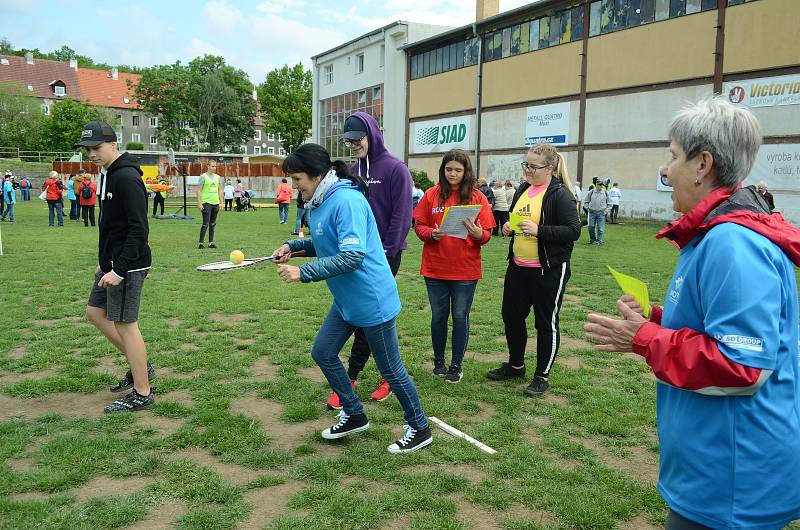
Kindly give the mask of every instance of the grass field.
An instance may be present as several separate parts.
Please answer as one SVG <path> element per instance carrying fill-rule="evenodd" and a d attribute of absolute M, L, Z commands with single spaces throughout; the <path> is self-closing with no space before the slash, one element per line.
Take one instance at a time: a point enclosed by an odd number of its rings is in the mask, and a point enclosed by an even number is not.
<path fill-rule="evenodd" d="M 454 386 L 433 375 L 427 297 L 419 269 L 421 245 L 412 232 L 397 281 L 404 307 L 398 321 L 402 355 L 416 382 L 426 411 L 463 430 L 499 451 L 493 457 L 436 429 L 432 447 L 411 455 L 391 456 L 385 447 L 402 433 L 402 410 L 394 397 L 379 404 L 368 399 L 380 376 L 371 361 L 357 388 L 373 426 L 367 433 L 334 443 L 323 441 L 318 431 L 334 422 L 334 415 L 322 407 L 329 390 L 309 354 L 312 340 L 332 300 L 324 284 L 283 284 L 270 265 L 222 274 L 196 274 L 195 265 L 226 259 L 231 249 L 242 249 L 246 256 L 267 255 L 286 238 L 292 225 L 278 225 L 276 209 L 219 214 L 216 250 L 195 248 L 200 221 L 151 220 L 152 271 L 145 286 L 140 323 L 157 376 L 157 405 L 149 412 L 108 416 L 101 409 L 114 398 L 107 388 L 126 371 L 124 360 L 83 317 L 96 262 L 97 231 L 65 220 L 65 228 L 48 228 L 46 207 L 36 199 L 17 206 L 17 223 L 0 225 L 5 253 L 0 264 L 0 528 L 135 528 L 416 529 L 504 528 L 508 530 L 646 528 L 662 526 L 667 511 L 656 490 L 658 448 L 655 433 L 654 380 L 643 361 L 631 355 L 594 352 L 583 338 L 582 327 L 587 310 L 611 311 L 619 292 L 605 265 L 646 280 L 654 300 L 661 301 L 678 253 L 668 244 L 653 240 L 658 224 L 634 222 L 608 227 L 605 247 L 588 246 L 586 232 L 576 247 L 562 315 L 562 348 L 551 375 L 551 393 L 537 400 L 522 395 L 526 382 L 491 382 L 484 373 L 507 358 L 500 309 L 507 240 L 493 239 L 483 250 L 484 276 L 476 291 L 464 381 Z M 532 366 L 535 340 L 529 340 Z"/>

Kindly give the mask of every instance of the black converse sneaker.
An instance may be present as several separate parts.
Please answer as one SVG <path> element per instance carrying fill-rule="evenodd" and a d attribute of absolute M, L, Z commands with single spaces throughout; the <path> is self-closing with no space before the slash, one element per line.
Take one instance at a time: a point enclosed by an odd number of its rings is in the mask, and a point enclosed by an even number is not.
<path fill-rule="evenodd" d="M 128 370 L 123 378 L 114 386 L 109 389 L 113 393 L 117 393 L 125 391 L 131 389 L 133 386 L 133 379 L 131 370 Z M 150 363 L 148 361 L 147 365 L 148 377 L 149 381 L 153 381 L 156 377 L 155 371 Z"/>
<path fill-rule="evenodd" d="M 447 372 L 447 367 L 444 361 L 440 361 L 434 360 L 433 374 L 442 377 L 444 377 Z"/>
<path fill-rule="evenodd" d="M 130 411 L 137 411 L 146 409 L 152 406 L 155 402 L 155 397 L 152 388 L 149 396 L 142 396 L 134 389 L 131 393 L 121 398 L 116 400 L 104 408 L 104 413 L 118 413 Z"/>
<path fill-rule="evenodd" d="M 321 436 L 325 439 L 337 439 L 352 434 L 364 431 L 369 428 L 369 421 L 364 413 L 351 415 L 347 415 L 343 409 L 339 414 L 339 422 L 331 427 L 325 429 L 321 432 Z"/>
<path fill-rule="evenodd" d="M 415 451 L 424 447 L 432 443 L 433 439 L 431 431 L 429 427 L 421 430 L 416 430 L 405 424 L 405 435 L 389 446 L 388 451 L 393 454 L 406 453 Z"/>
<path fill-rule="evenodd" d="M 463 371 L 460 365 L 451 365 L 448 370 L 444 378 L 446 382 L 454 384 L 460 382 L 463 377 Z"/>
<path fill-rule="evenodd" d="M 508 362 L 503 362 L 499 368 L 491 370 L 487 373 L 487 378 L 494 380 L 502 380 L 512 378 L 520 378 L 524 377 L 526 371 L 524 366 L 521 368 L 513 368 Z"/>
<path fill-rule="evenodd" d="M 529 385 L 523 392 L 527 395 L 536 397 L 542 395 L 548 391 L 550 385 L 548 379 L 540 376 L 536 376 Z"/>

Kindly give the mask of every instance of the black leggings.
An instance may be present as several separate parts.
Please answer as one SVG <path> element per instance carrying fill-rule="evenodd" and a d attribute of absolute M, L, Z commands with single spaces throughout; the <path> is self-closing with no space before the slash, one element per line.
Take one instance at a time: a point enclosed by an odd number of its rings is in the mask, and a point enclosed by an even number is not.
<path fill-rule="evenodd" d="M 155 193 L 153 200 L 153 208 L 152 215 L 155 216 L 157 211 L 157 208 L 160 204 L 160 215 L 164 216 L 164 211 L 165 201 L 164 197 L 159 193 Z"/>
<path fill-rule="evenodd" d="M 224 210 L 227 211 L 232 211 L 233 207 L 232 205 L 233 201 L 233 199 L 224 199 Z"/>
<path fill-rule="evenodd" d="M 666 522 L 665 530 L 711 530 L 711 528 L 694 522 L 681 516 L 670 509 Z"/>
<path fill-rule="evenodd" d="M 493 210 L 494 217 L 496 225 L 491 234 L 496 236 L 502 234 L 502 227 L 509 219 L 509 212 L 505 211 Z"/>
<path fill-rule="evenodd" d="M 517 367 L 525 365 L 525 354 L 528 337 L 526 319 L 533 307 L 537 339 L 537 357 L 536 376 L 547 377 L 553 365 L 560 343 L 559 314 L 566 286 L 571 274 L 568 262 L 552 268 L 519 267 L 511 258 L 505 276 L 502 306 L 502 316 L 505 326 L 505 334 L 509 352 L 509 365 Z"/>
<path fill-rule="evenodd" d="M 91 226 L 94 227 L 95 225 L 95 213 L 94 215 L 95 205 L 84 205 L 81 206 L 82 214 L 82 218 L 85 226 L 89 226 L 89 221 L 91 222 Z"/>
<path fill-rule="evenodd" d="M 203 243 L 207 229 L 208 229 L 209 243 L 214 242 L 214 237 L 216 221 L 219 210 L 219 204 L 215 204 L 203 203 L 203 210 L 202 214 L 203 218 L 202 225 L 200 231 L 199 243 Z"/>
<path fill-rule="evenodd" d="M 348 363 L 348 374 L 351 380 L 355 380 L 364 368 L 371 354 L 370 348 L 362 328 L 356 328 L 354 334 L 354 338 Z M 387 259 L 393 276 L 396 276 L 401 263 L 402 250 L 396 256 Z"/>

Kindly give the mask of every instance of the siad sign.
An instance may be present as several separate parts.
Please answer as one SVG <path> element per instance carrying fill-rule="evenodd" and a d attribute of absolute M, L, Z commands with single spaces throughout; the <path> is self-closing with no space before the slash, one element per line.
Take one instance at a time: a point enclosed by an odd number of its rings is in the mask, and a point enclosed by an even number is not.
<path fill-rule="evenodd" d="M 461 117 L 412 123 L 413 153 L 421 153 L 444 152 L 456 148 L 470 150 L 471 144 L 472 116 Z"/>

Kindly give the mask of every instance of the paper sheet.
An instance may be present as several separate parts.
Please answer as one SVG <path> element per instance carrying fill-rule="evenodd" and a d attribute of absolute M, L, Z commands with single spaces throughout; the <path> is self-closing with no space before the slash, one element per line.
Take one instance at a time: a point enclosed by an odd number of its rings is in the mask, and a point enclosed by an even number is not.
<path fill-rule="evenodd" d="M 512 230 L 517 231 L 522 231 L 520 226 L 522 222 L 526 219 L 514 212 L 510 212 L 509 217 L 509 223 Z"/>
<path fill-rule="evenodd" d="M 463 220 L 469 219 L 474 221 L 481 209 L 483 205 L 461 205 L 448 207 L 445 211 L 440 228 L 445 235 L 459 238 L 466 239 L 467 235 L 467 230 Z"/>
<path fill-rule="evenodd" d="M 650 309 L 648 289 L 647 285 L 642 281 L 638 279 L 621 273 L 609 266 L 607 266 L 622 290 L 626 294 L 633 296 L 643 309 L 643 314 L 645 318 L 649 318 L 649 313 Z"/>

